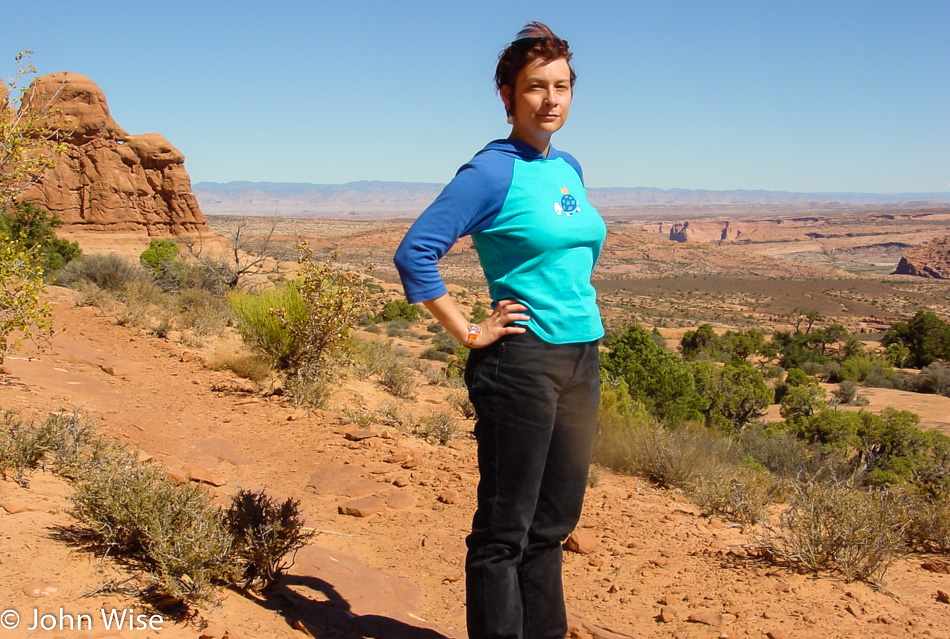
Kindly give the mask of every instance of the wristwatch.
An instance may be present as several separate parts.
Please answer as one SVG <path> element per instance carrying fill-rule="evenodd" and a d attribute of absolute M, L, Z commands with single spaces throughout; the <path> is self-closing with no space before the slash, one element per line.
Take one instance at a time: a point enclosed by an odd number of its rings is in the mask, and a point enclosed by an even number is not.
<path fill-rule="evenodd" d="M 477 324 L 470 323 L 467 327 L 468 333 L 467 340 L 463 343 L 470 348 L 474 346 L 481 332 L 481 327 Z"/>

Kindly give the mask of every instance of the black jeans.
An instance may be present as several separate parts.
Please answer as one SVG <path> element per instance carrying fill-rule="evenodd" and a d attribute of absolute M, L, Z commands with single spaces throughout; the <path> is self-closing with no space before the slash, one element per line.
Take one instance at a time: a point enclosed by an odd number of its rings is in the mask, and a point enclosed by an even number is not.
<path fill-rule="evenodd" d="M 477 508 L 467 541 L 466 576 L 468 637 L 472 638 L 562 639 L 568 630 L 561 578 L 562 563 L 561 544 L 579 521 L 588 477 L 599 404 L 599 359 L 597 342 L 560 345 L 546 343 L 530 332 L 506 337 L 488 347 L 470 352 L 465 378 L 477 416 L 475 431 L 480 475 Z"/>

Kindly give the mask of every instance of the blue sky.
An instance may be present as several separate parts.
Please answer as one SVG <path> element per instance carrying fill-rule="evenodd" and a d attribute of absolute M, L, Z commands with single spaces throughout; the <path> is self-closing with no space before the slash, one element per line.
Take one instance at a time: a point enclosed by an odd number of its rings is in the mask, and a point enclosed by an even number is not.
<path fill-rule="evenodd" d="M 508 135 L 504 112 L 491 83 L 498 52 L 528 20 L 543 20 L 572 45 L 578 79 L 569 123 L 554 138 L 555 146 L 572 152 L 583 164 L 588 185 L 701 189 L 760 189 L 793 191 L 950 192 L 950 3 L 945 0 L 628 1 L 330 2 L 167 0 L 162 2 L 34 0 L 4 7 L 0 75 L 11 78 L 18 50 L 31 49 L 38 72 L 73 71 L 89 76 L 103 88 L 116 121 L 131 133 L 159 132 L 184 153 L 192 181 L 286 181 L 337 183 L 363 179 L 444 182 L 487 141 Z"/>

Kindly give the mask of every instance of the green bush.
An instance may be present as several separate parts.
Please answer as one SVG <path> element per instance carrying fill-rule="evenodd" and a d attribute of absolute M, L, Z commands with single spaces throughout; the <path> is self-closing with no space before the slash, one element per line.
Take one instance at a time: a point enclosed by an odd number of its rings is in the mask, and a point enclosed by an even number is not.
<path fill-rule="evenodd" d="M 707 402 L 703 412 L 707 425 L 721 427 L 728 431 L 741 431 L 749 424 L 762 418 L 774 397 L 774 391 L 766 382 L 761 371 L 752 365 L 740 359 L 734 359 L 723 366 L 719 366 L 709 362 L 697 362 L 691 365 L 697 393 Z"/>
<path fill-rule="evenodd" d="M 683 357 L 688 360 L 695 360 L 699 359 L 708 360 L 717 360 L 720 355 L 720 339 L 710 324 L 703 324 L 695 330 L 686 331 L 681 339 L 680 350 Z"/>
<path fill-rule="evenodd" d="M 299 358 L 304 345 L 300 337 L 288 328 L 292 325 L 301 326 L 306 322 L 307 308 L 298 285 L 294 283 L 288 283 L 275 288 L 255 293 L 242 291 L 233 291 L 228 296 L 236 321 L 236 326 L 246 344 L 259 350 L 271 358 L 274 366 L 279 369 L 290 370 Z M 282 317 L 278 317 L 278 309 L 282 313 Z"/>
<path fill-rule="evenodd" d="M 419 320 L 420 314 L 420 309 L 418 305 L 414 304 L 409 304 L 406 300 L 400 299 L 387 302 L 377 316 L 377 320 L 383 322 L 389 322 L 395 320 L 404 320 L 410 323 Z"/>
<path fill-rule="evenodd" d="M 77 242 L 73 242 L 57 237 L 54 229 L 62 226 L 62 221 L 55 215 L 30 201 L 21 201 L 11 213 L 0 213 L 0 235 L 15 239 L 28 248 L 36 247 L 41 257 L 39 264 L 46 275 L 62 269 L 65 265 L 81 256 L 82 252 Z"/>
<path fill-rule="evenodd" d="M 144 251 L 140 254 L 140 261 L 148 268 L 155 273 L 159 273 L 166 264 L 175 260 L 180 254 L 180 249 L 174 241 L 168 238 L 153 238 L 150 242 L 149 248 Z"/>

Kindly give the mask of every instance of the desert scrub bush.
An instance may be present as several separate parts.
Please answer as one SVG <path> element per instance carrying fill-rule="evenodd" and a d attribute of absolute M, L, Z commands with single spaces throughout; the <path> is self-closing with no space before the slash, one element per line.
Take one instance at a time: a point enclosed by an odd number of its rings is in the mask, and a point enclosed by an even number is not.
<path fill-rule="evenodd" d="M 25 488 L 29 483 L 29 475 L 38 465 L 46 451 L 44 432 L 33 423 L 23 421 L 15 412 L 5 412 L 0 430 L 0 474 L 7 475 Z"/>
<path fill-rule="evenodd" d="M 806 443 L 792 432 L 773 426 L 763 426 L 757 424 L 743 431 L 736 440 L 744 458 L 751 459 L 754 463 L 759 464 L 778 477 L 790 479 L 812 470 L 813 456 Z"/>
<path fill-rule="evenodd" d="M 904 536 L 909 523 L 908 502 L 901 493 L 884 490 L 862 490 L 846 483 L 807 480 L 794 483 L 789 505 L 775 523 L 766 524 L 759 540 L 766 554 L 774 560 L 805 571 L 838 575 L 848 581 L 881 582 L 888 568 L 905 553 Z"/>
<path fill-rule="evenodd" d="M 129 260 L 115 254 L 102 255 L 98 254 L 91 254 L 72 261 L 58 273 L 57 277 L 59 282 L 71 288 L 75 288 L 76 284 L 83 280 L 90 281 L 101 289 L 117 293 L 121 293 L 133 282 L 145 279 L 147 275 L 143 269 Z"/>
<path fill-rule="evenodd" d="M 28 487 L 28 474 L 42 464 L 50 464 L 57 473 L 66 477 L 74 477 L 82 467 L 90 453 L 97 448 L 99 441 L 94 422 L 77 413 L 51 413 L 40 423 L 22 420 L 16 412 L 8 411 L 3 414 L 0 426 L 0 474 L 9 474 L 16 482 Z"/>
<path fill-rule="evenodd" d="M 285 387 L 297 406 L 306 405 L 319 409 L 325 409 L 329 404 L 333 390 L 331 384 L 326 380 L 315 379 L 302 375 L 288 376 L 285 381 Z"/>
<path fill-rule="evenodd" d="M 267 356 L 257 352 L 250 352 L 217 350 L 212 355 L 210 361 L 211 368 L 215 370 L 229 370 L 239 377 L 258 383 L 264 381 L 272 373 L 271 361 Z"/>
<path fill-rule="evenodd" d="M 460 430 L 458 421 L 451 411 L 447 410 L 442 410 L 431 413 L 422 419 L 419 425 L 419 434 L 428 440 L 432 440 L 441 445 L 446 445 L 454 438 L 458 436 Z"/>
<path fill-rule="evenodd" d="M 163 467 L 139 461 L 135 453 L 117 445 L 112 445 L 100 450 L 96 458 L 86 465 L 75 482 L 72 515 L 103 543 L 144 567 L 161 590 L 174 597 L 187 601 L 211 600 L 216 584 L 233 582 L 236 568 L 230 557 L 233 538 L 225 525 L 222 510 L 213 504 L 207 490 L 195 484 L 177 485 L 165 480 Z"/>
<path fill-rule="evenodd" d="M 626 462 L 631 472 L 643 476 L 659 486 L 688 490 L 700 477 L 713 475 L 729 455 L 728 442 L 703 427 L 685 426 L 671 430 L 658 422 L 648 426 L 630 430 L 628 437 L 628 456 Z"/>
<path fill-rule="evenodd" d="M 302 345 L 297 334 L 288 330 L 288 325 L 301 325 L 305 323 L 306 306 L 297 283 L 288 283 L 275 288 L 254 293 L 245 291 L 233 291 L 227 296 L 235 317 L 236 326 L 245 343 L 270 357 L 274 366 L 279 369 L 288 369 L 299 357 Z M 276 309 L 281 309 L 281 318 L 276 315 Z"/>
<path fill-rule="evenodd" d="M 379 384 L 388 392 L 397 398 L 406 399 L 410 399 L 414 396 L 414 392 L 416 383 L 415 378 L 410 368 L 406 365 L 398 360 L 394 355 L 392 359 L 385 362 L 379 376 Z"/>
<path fill-rule="evenodd" d="M 404 319 L 397 319 L 390 322 L 389 323 L 386 328 L 386 333 L 388 337 L 405 337 L 409 328 L 411 328 L 411 323 Z"/>
<path fill-rule="evenodd" d="M 456 391 L 449 394 L 446 398 L 447 403 L 465 419 L 476 419 L 476 413 L 473 405 L 469 398 L 468 393 L 463 391 Z"/>
<path fill-rule="evenodd" d="M 598 417 L 598 432 L 595 444 L 593 457 L 596 462 L 616 471 L 628 473 L 632 472 L 632 450 L 637 434 L 633 431 L 654 426 L 655 420 L 640 403 L 634 401 L 627 391 L 625 381 L 608 379 L 602 371 L 600 403 Z"/>
<path fill-rule="evenodd" d="M 431 347 L 424 350 L 419 356 L 420 359 L 424 359 L 446 363 L 450 360 L 450 355 L 434 347 Z"/>
<path fill-rule="evenodd" d="M 455 348 L 459 343 L 450 333 L 443 331 L 435 334 L 432 338 L 433 348 L 434 348 L 443 353 L 450 354 L 454 352 Z"/>
<path fill-rule="evenodd" d="M 774 482 L 767 470 L 758 470 L 740 466 L 724 465 L 710 473 L 699 476 L 686 491 L 689 498 L 708 514 L 721 516 L 725 519 L 745 524 L 756 524 L 764 519 L 771 500 Z"/>
<path fill-rule="evenodd" d="M 911 508 L 908 509 L 910 520 L 905 533 L 905 538 L 909 546 L 914 550 L 950 553 L 950 485 L 935 487 L 912 486 L 906 488 L 911 502 Z"/>
<path fill-rule="evenodd" d="M 193 332 L 195 338 L 199 338 L 209 335 L 221 335 L 226 327 L 234 320 L 231 307 L 226 299 L 201 288 L 186 288 L 177 297 L 177 314 L 182 328 L 189 329 Z"/>
<path fill-rule="evenodd" d="M 305 530 L 299 508 L 300 501 L 290 498 L 280 503 L 262 489 L 258 492 L 241 489 L 233 496 L 230 506 L 225 514 L 225 523 L 233 539 L 232 554 L 241 567 L 245 588 L 256 586 L 265 589 L 277 581 L 293 563 L 293 553 L 308 543 L 315 533 Z M 288 554 L 292 555 L 289 560 L 285 560 Z"/>

